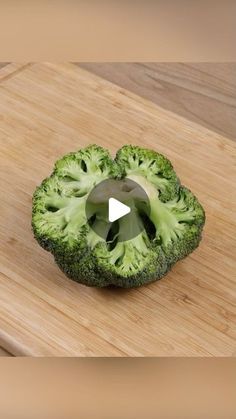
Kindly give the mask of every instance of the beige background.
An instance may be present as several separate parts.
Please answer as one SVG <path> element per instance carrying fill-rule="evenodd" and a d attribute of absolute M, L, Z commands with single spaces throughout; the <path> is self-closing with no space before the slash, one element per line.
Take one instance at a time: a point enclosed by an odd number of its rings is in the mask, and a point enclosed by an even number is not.
<path fill-rule="evenodd" d="M 12 360 L 4 358 L 0 360 L 0 416 L 4 419 L 101 419 L 206 419 L 235 419 L 236 403 L 235 397 L 236 377 L 236 359 L 182 359 L 154 358 L 104 359 L 74 358 L 64 359 L 46 358 L 34 359 L 16 358 Z"/>
<path fill-rule="evenodd" d="M 76 0 L 41 1 L 23 0 L 1 1 L 0 25 L 1 61 L 54 61 L 58 62 L 67 61 L 118 61 L 123 62 L 172 61 L 193 61 L 198 62 L 215 61 L 228 62 L 236 60 L 235 40 L 236 36 L 235 16 L 236 12 L 236 2 L 232 0 L 213 0 L 204 0 L 193 1 L 183 0 L 154 0 L 129 1 L 123 2 L 114 0 L 92 1 Z"/>

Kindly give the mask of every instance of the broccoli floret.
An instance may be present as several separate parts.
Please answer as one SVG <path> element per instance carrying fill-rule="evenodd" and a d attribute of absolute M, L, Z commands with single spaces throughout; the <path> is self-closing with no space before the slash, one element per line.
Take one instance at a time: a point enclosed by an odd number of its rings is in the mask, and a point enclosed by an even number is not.
<path fill-rule="evenodd" d="M 160 278 L 166 273 L 169 268 L 163 251 L 160 246 L 153 245 L 145 232 L 138 234 L 134 239 L 121 242 L 119 241 L 111 251 L 105 244 L 100 245 L 95 248 L 94 254 L 96 257 L 96 265 L 99 270 L 99 274 L 106 280 L 106 284 L 112 284 L 116 286 L 120 286 L 125 288 L 136 287 Z"/>
<path fill-rule="evenodd" d="M 180 186 L 179 191 L 172 200 L 166 202 L 162 202 L 157 189 L 142 176 L 131 175 L 128 177 L 140 184 L 148 195 L 151 209 L 149 216 L 155 230 L 155 240 L 159 242 L 170 264 L 174 263 L 178 260 L 186 256 L 196 248 L 201 238 L 201 233 L 205 220 L 205 212 L 195 196 L 186 187 Z"/>
<path fill-rule="evenodd" d="M 166 201 L 173 198 L 178 193 L 179 187 L 179 181 L 170 161 L 163 155 L 151 150 L 141 148 L 137 146 L 126 145 L 117 152 L 116 160 L 121 168 L 124 177 L 125 176 L 130 177 L 130 175 L 143 176 L 152 184 L 154 185 L 159 192 L 161 201 Z"/>
<path fill-rule="evenodd" d="M 83 284 L 102 287 L 112 285 L 128 288 L 145 284 L 165 275 L 175 262 L 191 253 L 199 244 L 205 219 L 204 211 L 197 199 L 188 189 L 182 186 L 169 160 L 159 153 L 135 146 L 128 145 L 121 148 L 113 161 L 107 150 L 93 145 L 77 152 L 68 154 L 56 162 L 52 175 L 43 181 L 34 193 L 33 202 L 32 226 L 36 238 L 43 248 L 52 252 L 58 265 L 68 277 Z M 102 204 L 99 211 L 94 210 L 90 215 L 86 214 L 86 203 L 90 193 L 97 184 L 108 179 L 126 180 L 123 184 L 127 190 L 128 204 L 133 209 L 131 213 L 112 223 L 107 219 L 105 212 L 105 196 L 94 197 Z M 149 205 L 139 195 L 137 190 L 131 188 L 130 181 L 142 187 L 148 197 Z M 126 240 L 127 234 L 133 238 Z"/>

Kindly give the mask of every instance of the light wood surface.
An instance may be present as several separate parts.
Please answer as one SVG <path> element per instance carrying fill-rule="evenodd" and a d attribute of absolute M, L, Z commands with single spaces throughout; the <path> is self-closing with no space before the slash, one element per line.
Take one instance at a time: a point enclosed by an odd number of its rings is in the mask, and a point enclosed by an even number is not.
<path fill-rule="evenodd" d="M 0 69 L 7 65 L 9 63 L 4 62 L 0 62 Z"/>
<path fill-rule="evenodd" d="M 0 216 L 0 345 L 16 355 L 147 356 L 156 355 L 175 356 L 229 356 L 236 352 L 236 311 L 235 307 L 236 287 L 235 268 L 236 240 L 235 195 L 236 167 L 236 148 L 234 142 L 165 110 L 137 96 L 71 64 L 30 64 L 12 76 L 2 77 L 0 85 L 0 189 L 1 197 Z M 131 143 L 146 146 L 162 152 L 170 158 L 183 184 L 191 188 L 205 207 L 207 219 L 202 244 L 192 255 L 176 264 L 170 273 L 160 281 L 138 289 L 128 290 L 94 289 L 77 284 L 67 279 L 56 266 L 51 255 L 40 248 L 32 236 L 31 227 L 31 197 L 36 185 L 51 172 L 54 160 L 66 153 L 95 142 L 109 148 L 113 154 L 122 144 Z"/>
<path fill-rule="evenodd" d="M 226 136 L 236 141 L 236 63 L 76 63 L 81 67 L 86 69 L 120 86 L 138 94 L 164 108 Z"/>
<path fill-rule="evenodd" d="M 11 356 L 11 354 L 5 350 L 5 349 L 0 347 L 0 357 L 7 357 Z"/>

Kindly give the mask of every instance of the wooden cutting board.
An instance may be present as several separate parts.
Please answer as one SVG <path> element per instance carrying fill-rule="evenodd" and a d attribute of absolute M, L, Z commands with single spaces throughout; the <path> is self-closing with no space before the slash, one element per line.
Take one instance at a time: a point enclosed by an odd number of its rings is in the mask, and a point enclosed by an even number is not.
<path fill-rule="evenodd" d="M 22 64 L 9 65 L 0 71 L 0 294 L 0 346 L 17 355 L 140 356 L 229 356 L 236 353 L 236 238 L 236 196 L 235 192 L 236 176 L 236 148 L 233 142 L 196 124 L 183 119 L 139 97 L 71 64 Z M 56 266 L 51 255 L 42 249 L 34 240 L 31 229 L 31 197 L 36 186 L 51 172 L 54 161 L 67 152 L 76 150 L 91 143 L 96 143 L 109 148 L 113 155 L 122 144 L 131 143 L 156 149 L 170 158 L 183 184 L 193 190 L 205 208 L 207 220 L 201 245 L 192 255 L 176 264 L 170 273 L 160 281 L 138 289 L 128 290 L 87 288 L 66 278 Z"/>

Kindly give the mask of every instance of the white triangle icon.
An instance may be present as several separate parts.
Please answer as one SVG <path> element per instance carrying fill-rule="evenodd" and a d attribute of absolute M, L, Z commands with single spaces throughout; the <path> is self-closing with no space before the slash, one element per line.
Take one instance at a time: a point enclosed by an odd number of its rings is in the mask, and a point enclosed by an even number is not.
<path fill-rule="evenodd" d="M 129 207 L 118 200 L 114 198 L 109 198 L 109 221 L 112 222 L 113 222 L 128 214 L 131 211 L 130 207 Z"/>

